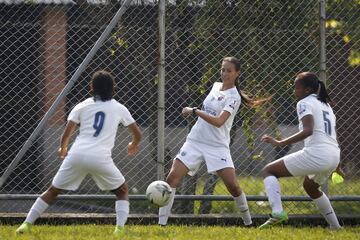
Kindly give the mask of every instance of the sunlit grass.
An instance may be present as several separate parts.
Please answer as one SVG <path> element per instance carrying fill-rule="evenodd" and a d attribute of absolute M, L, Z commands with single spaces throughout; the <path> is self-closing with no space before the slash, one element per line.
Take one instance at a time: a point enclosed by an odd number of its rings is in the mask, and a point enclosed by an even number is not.
<path fill-rule="evenodd" d="M 189 240 L 205 240 L 209 239 L 224 240 L 239 239 L 258 240 L 263 239 L 272 240 L 289 239 L 294 240 L 317 239 L 337 239 L 360 239 L 360 227 L 349 227 L 339 231 L 331 231 L 324 228 L 316 227 L 297 228 L 288 226 L 284 227 L 276 227 L 272 229 L 263 230 L 259 230 L 255 228 L 230 227 L 212 226 L 172 226 L 162 227 L 150 225 L 130 225 L 126 227 L 126 234 L 120 239 L 136 239 L 141 240 L 149 239 L 160 240 L 164 239 Z M 0 226 L 0 240 L 7 240 L 17 239 L 22 240 L 43 240 L 47 239 L 54 240 L 72 239 L 81 240 L 92 240 L 117 239 L 112 234 L 114 227 L 109 225 L 80 225 L 58 226 L 39 225 L 33 227 L 33 233 L 29 235 L 16 236 L 14 232 L 17 226 L 6 226 Z"/>

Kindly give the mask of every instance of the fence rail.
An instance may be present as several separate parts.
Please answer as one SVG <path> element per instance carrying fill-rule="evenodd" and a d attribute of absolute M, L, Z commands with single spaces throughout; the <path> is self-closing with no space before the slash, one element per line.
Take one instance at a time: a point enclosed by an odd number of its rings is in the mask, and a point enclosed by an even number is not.
<path fill-rule="evenodd" d="M 232 197 L 228 195 L 176 195 L 175 198 L 176 200 L 189 201 L 233 201 Z M 57 200 L 116 200 L 116 196 L 112 195 L 88 194 L 86 195 L 73 194 L 69 195 L 59 195 Z M 35 200 L 41 195 L 34 194 L 0 194 L 0 200 Z M 360 196 L 356 195 L 351 196 L 347 196 L 333 196 L 328 199 L 331 201 L 360 201 Z M 308 197 L 304 196 L 281 196 L 282 201 L 295 201 L 299 202 L 306 201 L 312 201 L 312 199 Z M 267 201 L 267 196 L 248 195 L 247 197 L 248 201 Z M 129 195 L 129 201 L 140 201 L 147 200 L 146 195 Z"/>

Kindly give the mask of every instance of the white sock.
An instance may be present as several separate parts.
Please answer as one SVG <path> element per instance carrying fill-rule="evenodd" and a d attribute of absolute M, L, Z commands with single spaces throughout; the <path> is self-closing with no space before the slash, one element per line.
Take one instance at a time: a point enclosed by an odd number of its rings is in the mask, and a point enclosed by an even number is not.
<path fill-rule="evenodd" d="M 281 213 L 283 210 L 281 199 L 280 185 L 278 179 L 274 176 L 269 176 L 265 178 L 264 177 L 264 182 L 265 188 L 268 198 L 273 213 Z"/>
<path fill-rule="evenodd" d="M 245 225 L 249 225 L 252 224 L 251 216 L 250 213 L 247 202 L 245 192 L 244 194 L 243 190 L 241 195 L 237 197 L 233 197 L 234 200 L 237 207 L 240 211 L 240 214 L 243 220 Z"/>
<path fill-rule="evenodd" d="M 115 202 L 116 220 L 116 225 L 119 226 L 124 227 L 125 224 L 127 220 L 129 212 L 129 201 L 125 200 L 118 200 Z"/>
<path fill-rule="evenodd" d="M 322 196 L 316 199 L 313 199 L 313 200 L 317 206 L 323 216 L 326 220 L 330 226 L 330 228 L 335 229 L 341 228 L 335 213 L 327 196 L 323 193 Z"/>
<path fill-rule="evenodd" d="M 176 189 L 177 188 L 171 188 L 172 190 L 168 204 L 164 206 L 159 208 L 159 219 L 158 224 L 162 225 L 166 225 L 171 212 L 171 210 L 174 200 Z"/>
<path fill-rule="evenodd" d="M 49 206 L 45 201 L 40 198 L 42 197 L 38 197 L 32 206 L 26 217 L 25 222 L 30 222 L 28 223 L 34 224 L 34 223 L 40 216 Z"/>

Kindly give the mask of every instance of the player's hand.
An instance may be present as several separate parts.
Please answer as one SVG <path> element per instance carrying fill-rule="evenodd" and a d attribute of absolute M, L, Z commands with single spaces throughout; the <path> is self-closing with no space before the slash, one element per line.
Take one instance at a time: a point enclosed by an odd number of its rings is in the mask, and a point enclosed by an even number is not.
<path fill-rule="evenodd" d="M 132 142 L 131 141 L 128 145 L 128 155 L 132 156 L 137 154 L 137 153 L 139 149 L 139 148 L 138 144 L 136 144 Z"/>
<path fill-rule="evenodd" d="M 281 142 L 272 137 L 265 134 L 265 135 L 262 136 L 261 141 L 268 143 L 269 143 L 275 146 L 280 146 L 281 144 L 279 143 Z"/>
<path fill-rule="evenodd" d="M 193 111 L 193 108 L 190 107 L 186 107 L 182 109 L 181 115 L 184 117 L 188 117 L 188 116 L 192 115 Z"/>
<path fill-rule="evenodd" d="M 61 160 L 62 160 L 66 157 L 67 153 L 67 148 L 61 148 L 61 146 L 58 150 L 58 155 Z"/>
<path fill-rule="evenodd" d="M 345 178 L 345 173 L 341 167 L 340 168 L 340 164 L 336 169 L 335 172 L 339 174 L 341 177 Z"/>

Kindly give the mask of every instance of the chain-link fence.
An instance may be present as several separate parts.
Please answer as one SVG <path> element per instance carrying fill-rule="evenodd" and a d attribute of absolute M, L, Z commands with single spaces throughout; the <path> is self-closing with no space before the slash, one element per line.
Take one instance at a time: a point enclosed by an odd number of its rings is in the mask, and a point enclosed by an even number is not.
<path fill-rule="evenodd" d="M 273 148 L 259 141 L 264 133 L 280 137 L 288 136 L 297 131 L 296 101 L 293 97 L 293 82 L 295 74 L 304 71 L 312 71 L 326 77 L 325 81 L 336 104 L 335 109 L 338 120 L 338 135 L 342 151 L 343 165 L 348 176 L 345 183 L 338 185 L 328 184 L 328 192 L 330 196 L 352 197 L 360 192 L 358 178 L 360 174 L 358 162 L 359 152 L 359 111 L 357 107 L 359 102 L 360 50 L 360 3 L 356 1 L 334 1 L 305 0 L 283 1 L 275 0 L 265 1 L 241 0 L 167 1 L 165 12 L 165 128 L 161 129 L 161 113 L 163 109 L 158 101 L 161 78 L 158 71 L 161 61 L 159 21 L 160 12 L 158 1 L 133 1 L 83 71 L 79 72 L 79 67 L 124 2 L 108 0 L 44 0 L 14 1 L 0 0 L 1 52 L 1 128 L 0 175 L 2 175 L 41 121 L 68 82 L 76 81 L 34 140 L 1 188 L 0 212 L 26 212 L 34 200 L 24 200 L 20 197 L 42 193 L 48 187 L 60 164 L 56 153 L 68 113 L 75 104 L 89 96 L 89 80 L 92 73 L 99 69 L 108 69 L 116 76 L 116 90 L 115 99 L 127 106 L 141 128 L 144 135 L 140 153 L 135 157 L 126 156 L 126 147 L 130 137 L 126 128 L 119 128 L 113 155 L 114 161 L 126 178 L 132 196 L 142 196 L 149 183 L 168 173 L 172 160 L 184 142 L 188 132 L 195 119 L 185 119 L 179 115 L 183 106 L 200 106 L 212 84 L 220 79 L 219 71 L 222 58 L 226 56 L 234 56 L 242 60 L 240 87 L 255 98 L 272 96 L 271 102 L 255 109 L 242 106 L 236 118 L 232 132 L 232 155 L 241 186 L 249 197 L 265 196 L 262 180 L 258 175 L 264 165 L 286 154 L 301 149 L 302 143 L 283 148 Z M 103 196 L 90 178 L 86 178 L 78 191 L 73 193 L 67 192 L 68 198 L 59 201 L 48 211 L 59 212 L 113 212 L 113 202 L 96 199 L 95 195 Z M 216 176 L 208 174 L 203 165 L 196 176 L 185 178 L 177 194 L 186 195 L 228 195 L 226 188 Z M 233 202 L 229 201 L 175 201 L 174 213 L 232 213 L 236 211 Z M 293 200 L 305 195 L 301 178 L 281 179 L 282 195 L 293 196 Z M 288 201 L 283 205 L 292 214 L 318 214 L 312 202 Z M 359 214 L 358 202 L 335 202 L 334 207 L 339 214 Z M 248 203 L 253 214 L 263 214 L 270 211 L 266 201 L 260 197 Z M 157 212 L 145 201 L 132 201 L 131 212 Z M 322 2 L 326 13 L 326 39 L 320 37 L 321 16 L 320 6 Z M 326 50 L 326 68 L 320 68 L 321 53 Z M 85 200 L 76 200 L 77 193 L 85 196 Z M 78 79 L 72 79 L 76 73 L 81 73 Z M 162 142 L 161 134 L 163 130 L 166 135 Z M 324 39 L 327 46 L 321 44 Z"/>

